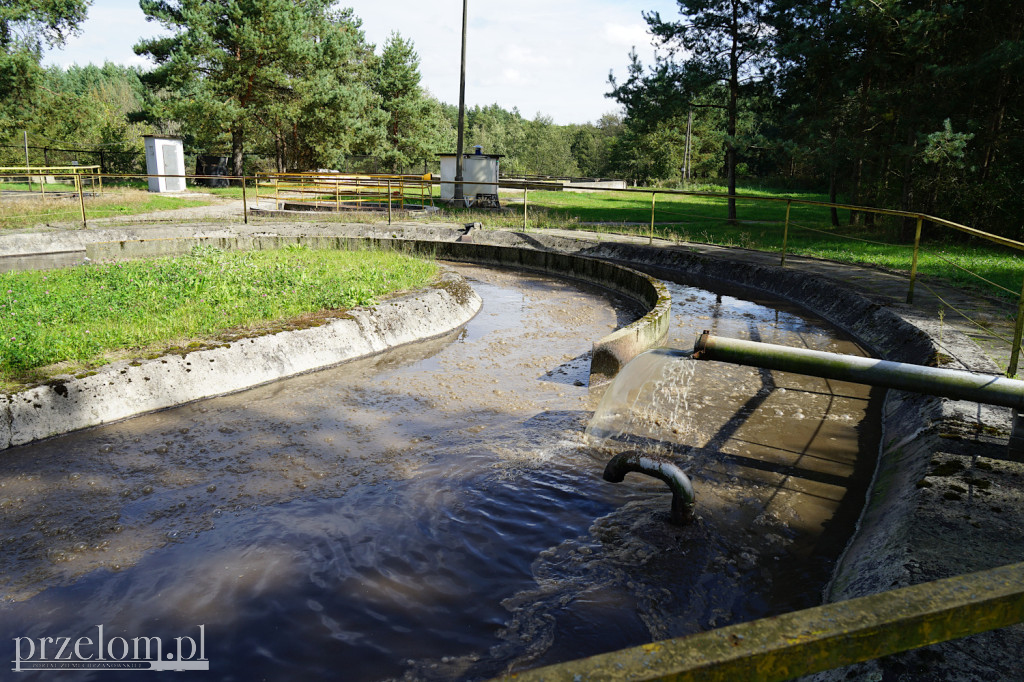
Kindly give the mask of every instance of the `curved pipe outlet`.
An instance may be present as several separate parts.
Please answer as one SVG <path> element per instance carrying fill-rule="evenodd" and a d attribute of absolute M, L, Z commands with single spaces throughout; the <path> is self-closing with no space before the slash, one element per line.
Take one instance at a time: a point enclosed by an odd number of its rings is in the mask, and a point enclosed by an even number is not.
<path fill-rule="evenodd" d="M 623 481 L 626 473 L 633 472 L 643 473 L 664 481 L 669 487 L 672 493 L 671 522 L 676 525 L 686 525 L 692 521 L 694 505 L 694 492 L 689 478 L 680 467 L 668 459 L 652 455 L 646 455 L 635 452 L 625 452 L 614 456 L 607 464 L 603 474 L 604 480 L 617 483 Z"/>

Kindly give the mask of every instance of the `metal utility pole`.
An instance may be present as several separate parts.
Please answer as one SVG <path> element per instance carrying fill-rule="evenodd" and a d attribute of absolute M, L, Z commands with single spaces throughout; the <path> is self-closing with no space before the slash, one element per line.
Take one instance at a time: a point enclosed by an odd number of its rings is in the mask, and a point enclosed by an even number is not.
<path fill-rule="evenodd" d="M 463 0 L 461 61 L 459 105 L 459 112 L 457 138 L 456 168 L 454 194 L 454 202 L 464 203 L 463 174 L 464 132 L 465 106 L 466 55 L 467 25 L 467 10 L 468 0 Z"/>

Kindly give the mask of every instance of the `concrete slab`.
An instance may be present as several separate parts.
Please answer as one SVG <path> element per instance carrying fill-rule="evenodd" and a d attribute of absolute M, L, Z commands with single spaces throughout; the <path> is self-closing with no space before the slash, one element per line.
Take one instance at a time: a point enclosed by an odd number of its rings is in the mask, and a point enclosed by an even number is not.
<path fill-rule="evenodd" d="M 5 397 L 0 405 L 0 445 L 1 449 L 206 398 L 235 392 L 287 377 L 332 366 L 405 344 L 446 334 L 469 321 L 481 309 L 481 298 L 455 273 L 445 273 L 439 285 L 365 309 L 357 309 L 322 326 L 239 340 L 215 348 L 171 355 L 143 362 L 119 362 L 104 367 L 91 376 L 59 378 L 45 385 Z"/>

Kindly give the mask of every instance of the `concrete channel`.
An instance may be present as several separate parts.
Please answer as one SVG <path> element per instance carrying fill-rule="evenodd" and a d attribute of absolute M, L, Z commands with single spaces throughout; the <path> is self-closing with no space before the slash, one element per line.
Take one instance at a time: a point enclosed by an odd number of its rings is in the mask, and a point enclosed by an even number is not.
<path fill-rule="evenodd" d="M 421 226 L 392 227 L 301 225 L 245 229 L 214 226 L 181 229 L 117 230 L 77 234 L 55 250 L 72 251 L 84 249 L 93 260 L 109 257 L 152 255 L 162 250 L 177 251 L 198 240 L 249 248 L 265 248 L 286 242 L 315 245 L 343 238 L 375 241 L 432 253 L 439 258 L 494 264 L 565 274 L 619 290 L 644 304 L 647 315 L 641 324 L 630 325 L 595 344 L 593 380 L 612 376 L 623 363 L 643 349 L 663 342 L 665 329 L 662 321 L 668 301 L 646 275 L 672 274 L 711 288 L 724 284 L 793 302 L 847 331 L 879 358 L 899 362 L 936 365 L 996 375 L 999 368 L 948 329 L 941 348 L 960 347 L 963 353 L 943 354 L 933 335 L 911 314 L 870 300 L 824 277 L 702 255 L 682 249 L 653 248 L 632 244 L 601 243 L 541 234 L 474 231 L 471 244 L 457 242 L 467 231 L 457 227 Z M 928 474 L 935 453 L 954 439 L 984 444 L 983 452 L 990 457 L 1009 432 L 1010 410 L 889 390 L 882 412 L 883 437 L 878 463 L 857 530 L 838 563 L 824 597 L 827 603 L 867 595 L 914 582 L 908 569 L 919 557 L 910 538 L 921 482 Z M 882 663 L 867 663 L 852 670 L 831 673 L 825 677 L 849 674 L 879 675 L 895 666 L 912 667 L 919 659 L 911 656 Z M 937 649 L 947 665 L 968 667 L 961 645 L 953 643 Z M 44 253 L 37 238 L 23 235 L 15 246 L 27 254 Z M 1000 631 L 999 642 L 1023 642 L 1020 626 Z M 624 266 L 609 274 L 608 263 Z M 1000 665 L 998 653 L 986 665 Z"/>

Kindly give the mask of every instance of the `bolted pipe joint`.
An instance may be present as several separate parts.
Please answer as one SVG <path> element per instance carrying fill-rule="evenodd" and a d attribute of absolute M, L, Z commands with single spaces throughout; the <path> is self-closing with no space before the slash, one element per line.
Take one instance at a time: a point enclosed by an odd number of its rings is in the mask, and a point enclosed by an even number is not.
<path fill-rule="evenodd" d="M 647 455 L 632 451 L 618 454 L 609 461 L 603 473 L 604 480 L 617 483 L 623 481 L 626 473 L 633 472 L 643 473 L 664 481 L 672 491 L 671 523 L 682 526 L 688 524 L 693 520 L 694 494 L 691 482 L 686 474 L 678 465 L 666 458 L 654 455 Z"/>

